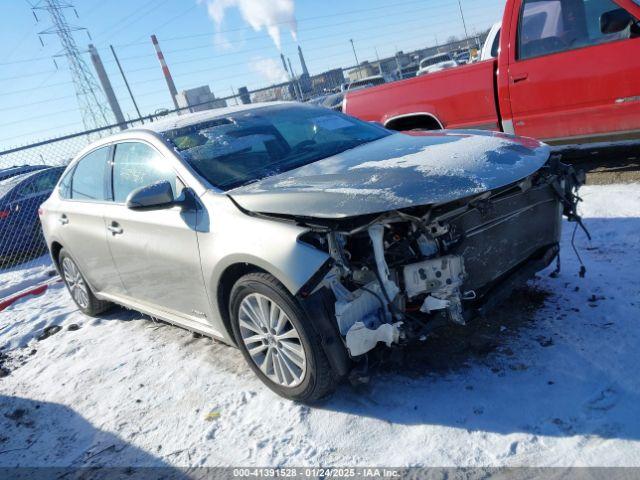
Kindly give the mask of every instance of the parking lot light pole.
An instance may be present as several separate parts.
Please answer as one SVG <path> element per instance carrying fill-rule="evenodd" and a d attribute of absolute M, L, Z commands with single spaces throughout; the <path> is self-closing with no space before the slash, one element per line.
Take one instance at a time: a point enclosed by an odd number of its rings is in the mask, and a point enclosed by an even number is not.
<path fill-rule="evenodd" d="M 360 80 L 360 76 L 359 63 L 355 48 L 353 39 L 350 39 L 350 41 L 353 51 L 355 59 L 357 71 L 358 73 L 358 77 Z"/>
<path fill-rule="evenodd" d="M 467 49 L 469 49 L 469 39 L 467 31 L 466 24 L 463 13 L 462 5 L 461 4 L 461 0 L 458 0 L 458 3 L 462 21 L 465 34 L 465 37 L 467 45 Z"/>
<path fill-rule="evenodd" d="M 141 113 L 136 102 L 129 84 L 125 74 L 121 66 L 120 62 L 112 45 L 110 45 L 110 48 L 118 68 L 124 81 L 126 87 L 129 94 L 138 116 L 141 120 L 141 123 L 144 124 Z"/>

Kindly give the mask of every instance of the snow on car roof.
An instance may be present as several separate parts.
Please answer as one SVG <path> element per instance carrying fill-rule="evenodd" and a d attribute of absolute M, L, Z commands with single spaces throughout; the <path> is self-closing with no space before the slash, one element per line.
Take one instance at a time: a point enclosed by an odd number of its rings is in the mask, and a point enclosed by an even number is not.
<path fill-rule="evenodd" d="M 277 102 L 269 102 L 246 104 L 222 108 L 215 109 L 199 112 L 185 114 L 161 120 L 136 128 L 136 130 L 148 130 L 160 133 L 172 129 L 185 127 L 216 118 L 239 112 L 271 106 L 296 103 L 294 102 L 275 101 Z"/>

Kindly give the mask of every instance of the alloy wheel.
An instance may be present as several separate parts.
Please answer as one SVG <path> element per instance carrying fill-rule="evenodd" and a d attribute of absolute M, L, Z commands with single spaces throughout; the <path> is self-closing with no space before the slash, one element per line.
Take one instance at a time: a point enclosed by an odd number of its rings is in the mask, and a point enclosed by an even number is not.
<path fill-rule="evenodd" d="M 65 257 L 62 263 L 62 267 L 64 279 L 74 300 L 82 309 L 86 309 L 89 304 L 89 298 L 87 286 L 79 270 L 73 261 L 69 257 Z"/>
<path fill-rule="evenodd" d="M 294 387 L 300 384 L 304 379 L 307 368 L 306 354 L 299 333 L 283 309 L 267 296 L 257 293 L 252 293 L 243 298 L 239 306 L 238 317 L 241 336 L 251 359 L 270 380 L 279 385 L 287 387 Z"/>

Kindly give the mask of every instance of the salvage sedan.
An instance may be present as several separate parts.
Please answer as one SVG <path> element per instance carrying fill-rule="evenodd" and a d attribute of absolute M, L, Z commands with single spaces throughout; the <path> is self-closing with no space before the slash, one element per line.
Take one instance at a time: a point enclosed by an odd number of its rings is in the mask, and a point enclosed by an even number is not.
<path fill-rule="evenodd" d="M 308 402 L 322 397 L 374 348 L 396 348 L 429 335 L 433 329 L 449 323 L 464 324 L 480 312 L 496 305 L 513 287 L 549 264 L 557 255 L 563 213 L 574 219 L 578 181 L 569 168 L 549 159 L 549 148 L 536 141 L 497 133 L 460 131 L 398 133 L 322 108 L 290 103 L 251 105 L 186 115 L 115 135 L 90 145 L 69 165 L 57 188 L 41 209 L 43 227 L 51 255 L 78 307 L 89 316 L 101 313 L 114 302 L 239 347 L 252 370 L 269 387 L 284 397 Z"/>

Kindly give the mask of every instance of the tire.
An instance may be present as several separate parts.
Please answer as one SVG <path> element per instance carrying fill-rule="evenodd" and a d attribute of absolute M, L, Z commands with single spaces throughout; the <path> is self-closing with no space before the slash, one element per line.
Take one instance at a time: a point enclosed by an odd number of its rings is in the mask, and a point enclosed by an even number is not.
<path fill-rule="evenodd" d="M 331 367 L 321 344 L 321 339 L 315 331 L 308 318 L 293 296 L 271 275 L 264 273 L 251 273 L 240 278 L 233 287 L 230 296 L 230 312 L 231 325 L 236 342 L 249 366 L 266 386 L 282 397 L 292 400 L 308 403 L 316 401 L 326 396 L 334 390 L 337 384 L 337 377 Z M 260 312 L 268 311 L 267 320 L 274 319 L 269 324 L 270 332 L 261 320 Z"/>
<path fill-rule="evenodd" d="M 96 316 L 112 307 L 113 303 L 97 299 L 79 269 L 76 262 L 64 248 L 59 251 L 58 261 L 61 275 L 66 286 L 74 302 L 82 312 L 90 316 Z"/>

